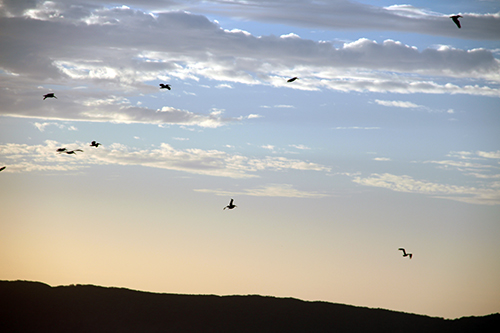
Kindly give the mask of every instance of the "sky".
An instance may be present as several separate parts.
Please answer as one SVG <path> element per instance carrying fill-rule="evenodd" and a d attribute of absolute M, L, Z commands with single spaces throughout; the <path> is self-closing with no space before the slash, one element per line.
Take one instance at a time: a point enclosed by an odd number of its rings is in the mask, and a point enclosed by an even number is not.
<path fill-rule="evenodd" d="M 0 166 L 7 166 L 0 174 L 0 280 L 37 280 L 51 285 L 92 284 L 167 293 L 232 295 L 256 294 L 340 303 L 451 318 L 500 312 L 500 50 L 500 1 L 415 1 L 208 0 L 204 1 L 126 0 L 120 2 L 101 0 L 0 0 Z M 460 30 L 448 16 L 462 15 Z M 56 153 L 61 148 L 82 149 L 74 154 Z M 401 255 L 400 246 L 413 254 L 412 260 Z M 237 208 L 223 210 L 232 197 Z M 159 83 L 171 84 L 171 90 L 159 89 Z M 42 99 L 50 91 L 58 98 Z M 102 144 L 97 148 L 88 146 L 94 140 Z"/>

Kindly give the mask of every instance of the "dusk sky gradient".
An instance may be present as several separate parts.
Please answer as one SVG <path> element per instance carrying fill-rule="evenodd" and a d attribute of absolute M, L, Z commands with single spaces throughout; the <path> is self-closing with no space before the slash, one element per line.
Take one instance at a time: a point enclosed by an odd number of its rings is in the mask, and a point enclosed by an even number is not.
<path fill-rule="evenodd" d="M 89 0 L 0 0 L 0 167 L 7 166 L 0 174 L 0 280 L 37 280 L 51 285 L 92 284 L 170 293 L 205 294 L 257 294 L 334 302 L 451 318 L 500 312 L 500 1 L 373 1 L 251 0 L 247 1 Z M 85 150 L 74 155 L 55 153 L 58 147 Z M 449 17 L 457 14 L 463 16 L 459 30 Z M 402 257 L 399 246 L 414 254 L 412 260 Z M 223 211 L 232 197 L 238 208 Z M 54 92 L 58 99 L 41 100 L 47 92 Z M 169 83 L 173 90 L 159 89 L 159 83 Z M 93 139 L 103 144 L 97 148 L 88 146 Z"/>

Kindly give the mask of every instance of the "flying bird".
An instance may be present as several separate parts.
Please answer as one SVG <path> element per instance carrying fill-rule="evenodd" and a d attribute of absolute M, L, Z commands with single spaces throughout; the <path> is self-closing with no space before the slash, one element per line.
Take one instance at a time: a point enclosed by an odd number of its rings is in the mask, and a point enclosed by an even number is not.
<path fill-rule="evenodd" d="M 0 168 L 0 171 L 4 171 L 2 170 L 6 169 L 6 166 L 4 166 Z"/>
<path fill-rule="evenodd" d="M 169 84 L 165 84 L 161 83 L 159 85 L 161 90 L 162 89 L 166 89 L 171 90 L 171 88 Z"/>
<path fill-rule="evenodd" d="M 44 97 L 43 100 L 45 100 L 47 98 L 54 98 L 58 99 L 57 98 L 55 95 L 55 93 L 48 93 L 42 96 Z"/>
<path fill-rule="evenodd" d="M 58 148 L 57 151 L 59 153 L 65 152 L 67 149 L 65 148 Z"/>
<path fill-rule="evenodd" d="M 298 77 L 295 77 L 288 79 L 287 82 L 293 82 L 298 79 Z"/>
<path fill-rule="evenodd" d="M 222 209 L 225 210 L 226 208 L 228 209 L 232 209 L 236 207 L 237 207 L 237 206 L 233 204 L 233 201 L 235 200 L 231 199 L 229 205 L 228 205 Z"/>
<path fill-rule="evenodd" d="M 406 253 L 405 249 L 404 248 L 400 248 L 397 250 L 401 250 L 403 253 L 403 257 L 405 257 L 409 256 L 410 260 L 412 257 L 412 253 Z"/>
<path fill-rule="evenodd" d="M 461 24 L 459 20 L 459 18 L 463 18 L 462 17 L 461 15 L 452 15 L 454 16 L 450 16 L 450 17 L 457 26 L 459 28 L 461 28 Z"/>
<path fill-rule="evenodd" d="M 92 147 L 96 147 L 96 149 L 99 145 L 103 145 L 102 144 L 95 141 L 92 141 L 90 145 Z"/>
<path fill-rule="evenodd" d="M 83 152 L 83 150 L 79 149 L 75 149 L 77 150 L 66 151 L 67 154 L 75 154 L 76 156 L 76 151 Z"/>

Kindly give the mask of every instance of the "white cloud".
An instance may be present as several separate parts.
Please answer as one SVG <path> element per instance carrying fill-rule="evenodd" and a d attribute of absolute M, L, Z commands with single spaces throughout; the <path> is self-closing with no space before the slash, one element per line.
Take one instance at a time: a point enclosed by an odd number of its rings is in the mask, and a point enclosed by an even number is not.
<path fill-rule="evenodd" d="M 274 105 L 275 108 L 295 108 L 295 106 L 291 105 L 286 105 L 282 104 L 280 105 Z"/>
<path fill-rule="evenodd" d="M 36 122 L 32 124 L 39 130 L 39 131 L 44 132 L 47 126 L 54 126 L 60 129 L 65 129 L 66 127 L 68 131 L 76 131 L 78 130 L 75 126 L 71 125 L 72 126 L 67 126 L 63 124 L 61 124 L 54 122 L 44 122 L 42 123 Z"/>
<path fill-rule="evenodd" d="M 460 38 L 491 39 L 498 40 L 499 36 L 493 32 L 500 30 L 500 13 L 490 14 L 460 13 L 464 17 L 463 21 L 467 22 L 468 32 L 458 30 L 449 18 L 449 13 L 439 13 L 409 5 L 393 5 L 381 8 L 375 1 L 368 4 L 345 0 L 327 1 L 316 1 L 312 0 L 294 1 L 292 6 L 289 1 L 281 0 L 270 0 L 262 1 L 258 0 L 236 1 L 212 0 L 208 3 L 218 3 L 216 7 L 208 12 L 252 20 L 257 20 L 272 23 L 279 23 L 287 25 L 319 28 L 334 30 L 360 30 L 410 32 L 422 34 L 447 36 Z"/>
<path fill-rule="evenodd" d="M 175 149 L 170 144 L 162 143 L 159 147 L 148 149 L 133 149 L 118 143 L 114 143 L 98 149 L 86 149 L 87 144 L 79 143 L 65 144 L 50 140 L 46 140 L 44 145 L 10 144 L 0 145 L 0 156 L 10 162 L 8 166 L 15 165 L 13 170 L 26 171 L 63 168 L 65 170 L 74 170 L 96 164 L 127 165 L 134 165 L 180 171 L 196 174 L 234 178 L 246 178 L 259 177 L 258 172 L 263 171 L 278 171 L 291 170 L 314 171 L 330 171 L 328 167 L 310 162 L 282 157 L 274 157 L 252 158 L 216 150 L 204 150 L 195 148 L 180 150 Z M 75 155 L 57 154 L 56 149 L 60 147 L 67 147 L 71 149 L 84 148 L 84 152 Z"/>
<path fill-rule="evenodd" d="M 304 145 L 300 144 L 298 145 L 294 144 L 290 144 L 289 146 L 300 150 L 307 150 L 312 149 Z"/>
<path fill-rule="evenodd" d="M 354 182 L 365 186 L 385 188 L 398 192 L 415 193 L 434 196 L 435 197 L 448 199 L 475 204 L 481 204 L 496 205 L 500 204 L 500 188 L 494 184 L 489 187 L 478 188 L 474 187 L 450 185 L 446 184 L 442 184 L 425 181 L 416 180 L 411 177 L 406 175 L 400 176 L 386 173 L 380 174 L 375 173 L 368 177 L 363 178 L 359 176 L 353 178 Z"/>
<path fill-rule="evenodd" d="M 227 88 L 232 89 L 233 87 L 231 85 L 227 84 L 220 84 L 214 87 L 220 89 Z"/>
<path fill-rule="evenodd" d="M 38 19 L 0 17 L 9 26 L 8 33 L 0 36 L 0 44 L 9 46 L 0 50 L 0 67 L 7 73 L 14 73 L 18 76 L 2 74 L 12 82 L 39 85 L 41 80 L 55 80 L 70 79 L 74 87 L 93 85 L 116 91 L 154 92 L 158 89 L 144 82 L 167 77 L 198 80 L 202 77 L 223 82 L 219 87 L 227 87 L 233 82 L 270 85 L 294 89 L 313 90 L 325 88 L 343 91 L 363 91 L 409 93 L 470 94 L 500 96 L 499 88 L 488 84 L 478 85 L 478 79 L 500 82 L 499 62 L 488 49 L 461 50 L 449 47 L 421 50 L 394 40 L 386 40 L 381 43 L 362 38 L 356 41 L 338 46 L 330 42 L 317 42 L 298 37 L 282 38 L 271 35 L 258 37 L 245 33 L 228 32 L 205 17 L 184 12 L 159 12 L 154 15 L 125 7 L 109 8 L 88 6 L 77 13 L 74 8 L 57 1 L 52 1 L 57 10 L 40 6 Z M 302 83 L 289 85 L 285 79 L 298 72 Z M 368 10 L 372 16 L 372 7 L 345 2 L 349 8 Z M 461 78 L 470 84 L 452 84 L 445 78 Z M 73 96 L 80 100 L 87 89 L 74 89 Z M 35 43 L 46 35 L 52 35 L 51 43 Z M 383 10 L 384 14 L 399 19 L 392 11 Z M 2 99 L 13 104 L 21 95 L 14 98 Z M 429 77 L 440 77 L 439 82 L 433 82 Z M 320 8 L 319 4 L 306 2 L 310 6 Z M 409 18 L 400 18 L 406 27 Z M 267 5 L 254 3 L 259 7 L 264 10 Z M 92 16 L 94 21 L 81 24 Z M 334 10 L 329 5 L 322 5 L 327 10 Z M 38 27 L 43 23 L 43 34 Z M 24 48 L 30 44 L 30 53 Z M 493 15 L 492 20 L 500 21 Z"/>
<path fill-rule="evenodd" d="M 411 102 L 405 101 L 392 101 L 380 100 L 376 99 L 375 102 L 380 105 L 391 107 L 410 108 L 419 108 L 423 107 L 423 106 L 415 104 Z"/>
<path fill-rule="evenodd" d="M 249 114 L 247 117 L 247 119 L 254 119 L 261 118 L 264 116 L 257 114 Z"/>
<path fill-rule="evenodd" d="M 352 130 L 350 129 L 359 130 L 377 130 L 381 128 L 379 127 L 366 127 L 356 126 L 353 126 L 349 127 L 336 127 L 333 129 L 340 130 Z"/>
<path fill-rule="evenodd" d="M 295 189 L 291 184 L 269 184 L 261 187 L 251 189 L 247 189 L 243 191 L 228 191 L 217 189 L 195 189 L 196 192 L 212 193 L 219 196 L 243 196 L 274 197 L 306 198 L 319 198 L 328 196 L 330 195 L 326 194 L 308 191 L 303 191 Z"/>
<path fill-rule="evenodd" d="M 21 98 L 16 101 L 7 94 L 3 95 L 4 89 L 0 94 L 0 99 L 5 96 L 7 103 L 0 113 L 4 116 L 53 120 L 103 122 L 127 123 L 170 124 L 211 128 L 216 128 L 238 120 L 237 118 L 223 118 L 220 113 L 214 112 L 207 114 L 200 114 L 167 106 L 154 110 L 148 108 L 131 105 L 127 99 L 115 96 L 106 96 L 102 98 L 87 98 L 79 100 L 77 95 L 69 91 L 64 97 L 59 97 L 60 100 L 55 101 L 56 105 L 46 103 L 42 104 L 34 97 Z M 42 132 L 47 126 L 54 125 L 64 129 L 64 125 L 51 122 L 37 123 L 34 124 Z M 76 130 L 75 126 L 69 130 Z M 12 104 L 8 105 L 10 100 Z"/>
<path fill-rule="evenodd" d="M 273 145 L 268 145 L 270 144 L 261 146 L 262 148 L 270 150 L 274 150 L 275 146 Z"/>
<path fill-rule="evenodd" d="M 375 157 L 377 158 L 373 158 L 373 160 L 378 161 L 391 161 L 391 159 L 386 157 Z"/>
<path fill-rule="evenodd" d="M 477 155 L 482 157 L 494 159 L 500 159 L 500 150 L 498 151 L 487 152 L 481 151 L 476 151 Z"/>

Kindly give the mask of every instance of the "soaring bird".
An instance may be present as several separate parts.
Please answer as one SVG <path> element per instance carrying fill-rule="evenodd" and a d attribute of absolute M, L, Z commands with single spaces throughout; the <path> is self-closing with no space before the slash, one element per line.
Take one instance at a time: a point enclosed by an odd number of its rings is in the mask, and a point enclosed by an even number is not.
<path fill-rule="evenodd" d="M 232 209 L 236 207 L 237 207 L 237 206 L 233 204 L 233 199 L 231 199 L 229 205 L 228 205 L 222 209 L 225 210 L 226 208 L 228 209 Z"/>
<path fill-rule="evenodd" d="M 293 82 L 298 79 L 298 77 L 295 77 L 288 79 L 287 82 Z"/>
<path fill-rule="evenodd" d="M 5 166 L 4 166 L 0 168 L 0 171 L 2 171 L 7 167 Z"/>
<path fill-rule="evenodd" d="M 55 95 L 55 93 L 48 93 L 42 96 L 44 97 L 43 100 L 45 100 L 47 98 L 54 98 L 58 99 L 57 98 Z"/>
<path fill-rule="evenodd" d="M 65 152 L 67 149 L 65 148 L 58 148 L 56 151 L 59 153 Z"/>
<path fill-rule="evenodd" d="M 96 149 L 99 145 L 103 145 L 102 144 L 95 141 L 92 141 L 90 145 L 92 147 L 96 147 Z"/>
<path fill-rule="evenodd" d="M 79 149 L 75 149 L 77 150 L 66 151 L 67 154 L 75 154 L 76 156 L 76 151 L 83 152 L 83 150 Z"/>
<path fill-rule="evenodd" d="M 403 253 L 403 257 L 409 256 L 410 260 L 412 257 L 412 253 L 406 253 L 405 249 L 404 248 L 400 248 L 397 250 L 401 250 Z"/>
<path fill-rule="evenodd" d="M 171 90 L 171 88 L 169 84 L 165 84 L 161 83 L 159 85 L 161 90 L 162 89 L 166 89 Z"/>
<path fill-rule="evenodd" d="M 459 28 L 461 28 L 461 24 L 459 20 L 459 18 L 463 18 L 462 17 L 461 15 L 452 15 L 454 16 L 450 16 L 450 17 L 457 26 Z"/>

